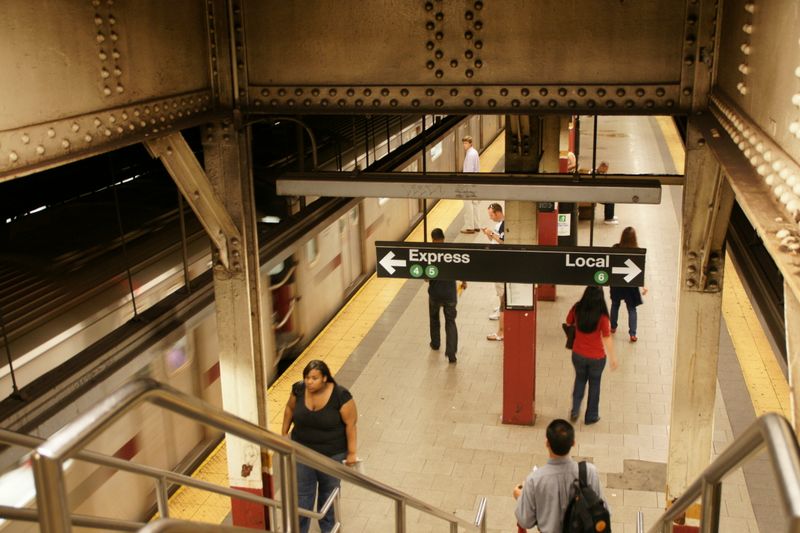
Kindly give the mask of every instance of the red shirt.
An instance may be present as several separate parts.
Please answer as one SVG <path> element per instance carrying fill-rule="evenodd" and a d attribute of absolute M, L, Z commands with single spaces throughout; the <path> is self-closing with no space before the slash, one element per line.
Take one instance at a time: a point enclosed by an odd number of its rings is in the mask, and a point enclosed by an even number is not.
<path fill-rule="evenodd" d="M 585 333 L 576 327 L 576 333 L 572 351 L 587 358 L 601 359 L 607 356 L 603 344 L 602 337 L 610 337 L 610 321 L 608 315 L 601 315 L 596 328 L 592 333 Z M 566 319 L 567 324 L 576 324 L 575 308 L 573 306 L 570 310 Z"/>

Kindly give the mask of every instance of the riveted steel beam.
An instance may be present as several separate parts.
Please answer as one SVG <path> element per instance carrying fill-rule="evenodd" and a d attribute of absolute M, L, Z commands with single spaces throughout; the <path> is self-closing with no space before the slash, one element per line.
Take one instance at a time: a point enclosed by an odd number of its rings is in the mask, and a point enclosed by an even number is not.
<path fill-rule="evenodd" d="M 681 105 L 681 87 L 675 83 L 605 84 L 578 83 L 573 84 L 478 84 L 460 85 L 428 84 L 424 86 L 380 84 L 360 85 L 335 85 L 325 84 L 303 85 L 250 85 L 248 113 L 276 113 L 280 112 L 303 113 L 417 113 L 425 111 L 440 113 L 533 113 L 576 114 L 580 113 L 599 114 L 667 114 L 686 113 L 690 108 L 688 103 Z"/>
<path fill-rule="evenodd" d="M 207 90 L 105 109 L 90 113 L 17 128 L 0 132 L 0 182 L 144 141 L 148 137 L 202 124 L 221 116 L 222 112 L 213 110 L 211 95 Z"/>
<path fill-rule="evenodd" d="M 677 308 L 676 338 L 673 371 L 673 383 L 681 385 L 673 387 L 670 427 L 666 490 L 668 499 L 681 494 L 706 467 L 711 460 L 716 380 L 721 320 L 722 280 L 724 265 L 724 230 L 728 224 L 733 196 L 718 163 L 710 149 L 703 133 L 697 126 L 698 116 L 694 115 L 689 120 L 686 147 L 686 180 L 683 191 L 683 205 L 680 274 Z"/>
<path fill-rule="evenodd" d="M 755 124 L 750 117 L 721 95 L 712 95 L 711 112 L 697 120 L 697 124 L 722 167 L 738 203 L 753 226 L 795 297 L 800 300 L 800 261 L 797 254 L 800 249 L 800 197 L 795 190 L 799 190 L 800 167 L 788 153 Z"/>
<path fill-rule="evenodd" d="M 345 196 L 411 198 L 451 198 L 477 200 L 510 199 L 536 201 L 602 202 L 660 204 L 661 193 L 660 176 L 650 176 L 646 179 L 642 176 L 609 175 L 593 180 L 573 180 L 568 174 L 557 178 L 550 174 L 460 173 L 437 172 L 424 174 L 413 172 L 312 172 L 283 174 L 277 181 L 277 192 L 282 195 Z"/>
<path fill-rule="evenodd" d="M 526 1 L 446 3 L 432 1 L 410 4 L 401 0 L 379 0 L 367 3 L 343 0 L 305 4 L 305 8 L 278 0 L 240 0 L 247 8 L 245 23 L 249 99 L 247 112 L 335 113 L 340 112 L 398 113 L 423 111 L 493 113 L 570 113 L 631 114 L 682 113 L 691 110 L 694 92 L 707 90 L 707 84 L 696 84 L 697 62 L 705 61 L 716 31 L 716 0 L 661 0 L 599 4 L 590 0 L 565 0 L 551 6 Z M 599 31 L 573 32 L 569 27 L 592 27 Z"/>
<path fill-rule="evenodd" d="M 239 260 L 240 255 L 241 235 L 232 219 L 217 196 L 211 183 L 181 133 L 177 132 L 159 138 L 145 141 L 145 145 L 152 156 L 159 158 L 167 169 L 207 232 L 215 246 L 219 251 L 219 259 L 227 269 Z"/>

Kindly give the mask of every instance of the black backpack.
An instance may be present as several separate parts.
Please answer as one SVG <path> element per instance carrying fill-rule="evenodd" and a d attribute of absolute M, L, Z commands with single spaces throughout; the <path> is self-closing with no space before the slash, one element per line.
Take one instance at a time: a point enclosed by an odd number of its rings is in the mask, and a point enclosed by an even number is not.
<path fill-rule="evenodd" d="M 602 500 L 587 483 L 587 475 L 586 462 L 582 460 L 579 464 L 579 478 L 573 481 L 573 494 L 566 510 L 563 522 L 563 533 L 611 533 L 610 515 Z"/>

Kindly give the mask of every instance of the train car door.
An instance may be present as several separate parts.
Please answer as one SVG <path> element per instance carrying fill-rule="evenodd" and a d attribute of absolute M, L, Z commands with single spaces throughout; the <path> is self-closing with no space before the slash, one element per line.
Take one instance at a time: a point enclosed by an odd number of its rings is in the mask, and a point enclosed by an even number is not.
<path fill-rule="evenodd" d="M 359 226 L 360 218 L 358 206 L 350 210 L 346 215 L 339 219 L 339 226 L 341 247 L 343 286 L 347 290 L 358 278 L 362 274 L 361 246 Z"/>

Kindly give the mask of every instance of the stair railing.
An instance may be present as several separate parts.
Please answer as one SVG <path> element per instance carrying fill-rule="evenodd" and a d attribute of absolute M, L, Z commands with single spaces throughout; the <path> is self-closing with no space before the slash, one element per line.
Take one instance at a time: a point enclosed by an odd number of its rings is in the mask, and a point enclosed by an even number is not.
<path fill-rule="evenodd" d="M 60 430 L 39 446 L 31 455 L 41 533 L 62 533 L 71 531 L 71 521 L 67 499 L 63 467 L 66 460 L 78 456 L 86 446 L 127 412 L 143 402 L 147 402 L 223 431 L 272 451 L 279 456 L 281 501 L 274 501 L 281 510 L 281 530 L 286 533 L 299 532 L 299 514 L 297 490 L 296 465 L 298 461 L 318 470 L 395 501 L 395 533 L 406 533 L 406 510 L 410 507 L 441 519 L 449 524 L 451 533 L 456 533 L 460 527 L 470 531 L 486 532 L 486 499 L 481 500 L 474 522 L 464 520 L 371 478 L 292 441 L 223 411 L 205 402 L 150 379 L 140 379 L 125 385 L 80 417 Z"/>
<path fill-rule="evenodd" d="M 794 533 L 800 532 L 800 451 L 795 433 L 787 420 L 776 413 L 769 413 L 760 417 L 741 435 L 730 444 L 701 474 L 657 521 L 649 533 L 671 533 L 673 520 L 681 516 L 691 504 L 701 497 L 701 513 L 700 530 L 704 533 L 716 533 L 719 529 L 719 518 L 722 483 L 723 478 L 746 462 L 765 446 L 782 500 L 783 507 L 788 517 L 788 531 Z"/>
<path fill-rule="evenodd" d="M 208 482 L 169 470 L 165 470 L 124 460 L 92 451 L 83 450 L 75 454 L 75 459 L 125 472 L 154 479 L 157 507 L 160 518 L 169 518 L 168 490 L 170 484 L 187 486 L 200 490 L 249 501 L 263 506 L 268 510 L 274 524 L 274 511 L 282 506 L 280 501 Z M 142 522 L 84 515 L 71 515 L 71 524 L 81 527 L 121 531 L 137 531 L 146 526 L 147 522 Z M 33 449 L 44 443 L 44 439 L 7 430 L 0 428 L 0 443 Z M 0 505 L 0 518 L 19 521 L 40 522 L 38 509 L 19 508 Z M 298 514 L 313 519 L 321 519 L 333 505 L 336 511 L 340 492 L 337 487 L 329 496 L 318 512 L 300 508 Z M 334 527 L 339 527 L 338 518 L 339 512 L 335 511 L 337 521 Z"/>

